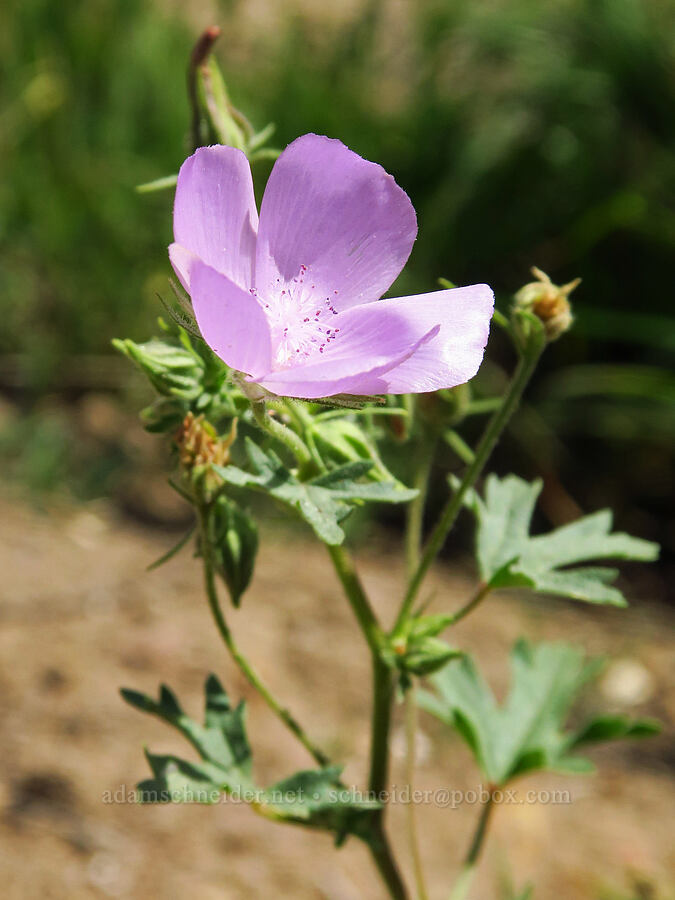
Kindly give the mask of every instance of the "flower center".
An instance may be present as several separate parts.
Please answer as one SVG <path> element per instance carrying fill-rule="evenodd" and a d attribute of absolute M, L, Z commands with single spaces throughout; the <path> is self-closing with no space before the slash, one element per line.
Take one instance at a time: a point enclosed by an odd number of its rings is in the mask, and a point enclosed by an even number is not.
<path fill-rule="evenodd" d="M 341 329 L 336 326 L 337 311 L 333 305 L 337 291 L 333 291 L 333 297 L 323 295 L 316 285 L 311 284 L 307 276 L 307 267 L 302 265 L 298 276 L 285 284 L 278 278 L 278 289 L 274 302 L 263 304 L 270 323 L 274 370 L 286 369 L 312 361 L 318 361 L 330 343 L 336 340 Z"/>

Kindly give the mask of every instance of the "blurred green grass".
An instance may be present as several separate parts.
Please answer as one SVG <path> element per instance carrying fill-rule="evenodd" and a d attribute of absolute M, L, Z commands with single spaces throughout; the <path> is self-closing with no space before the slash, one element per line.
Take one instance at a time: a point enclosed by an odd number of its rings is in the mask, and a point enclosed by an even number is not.
<path fill-rule="evenodd" d="M 243 1 L 220 2 L 218 54 L 234 101 L 259 126 L 276 121 L 278 146 L 307 131 L 325 132 L 386 167 L 409 193 L 419 215 L 420 233 L 409 265 L 397 286 L 402 292 L 431 290 L 440 274 L 460 284 L 486 280 L 497 287 L 503 305 L 536 263 L 560 282 L 584 277 L 576 296 L 577 327 L 552 348 L 530 398 L 537 419 L 522 417 L 520 443 L 507 441 L 498 464 L 505 468 L 527 444 L 536 470 L 550 471 L 587 505 L 612 502 L 642 520 L 648 537 L 664 537 L 648 516 L 659 516 L 673 487 L 666 460 L 672 441 L 673 384 L 666 372 L 672 361 L 673 337 L 670 274 L 675 244 L 675 66 L 675 8 L 665 0 L 490 0 L 421 0 L 415 5 L 363 0 L 358 13 L 328 16 L 308 6 L 260 4 L 257 20 Z M 0 389 L 27 412 L 38 415 L 46 394 L 70 403 L 89 388 L 112 390 L 120 376 L 95 378 L 112 336 L 148 337 L 160 309 L 154 292 L 166 290 L 166 246 L 171 237 L 171 192 L 138 196 L 133 185 L 176 171 L 189 148 L 185 69 L 190 49 L 202 26 L 191 10 L 138 0 L 94 0 L 86 4 L 55 4 L 49 0 L 22 0 L 0 12 L 0 245 L 3 251 L 0 272 Z M 53 443 L 38 428 L 36 463 L 5 468 L 10 477 L 25 478 L 35 468 L 37 485 L 69 479 L 68 428 Z M 13 431 L 0 442 L 0 455 L 21 455 L 33 431 Z M 492 351 L 498 363 L 510 361 L 498 340 Z M 97 490 L 107 490 L 113 467 L 97 466 L 107 473 Z M 594 388 L 598 382 L 609 388 L 611 403 Z M 89 478 L 87 491 L 97 494 L 96 478 Z M 53 444 L 58 460 L 43 460 Z"/>

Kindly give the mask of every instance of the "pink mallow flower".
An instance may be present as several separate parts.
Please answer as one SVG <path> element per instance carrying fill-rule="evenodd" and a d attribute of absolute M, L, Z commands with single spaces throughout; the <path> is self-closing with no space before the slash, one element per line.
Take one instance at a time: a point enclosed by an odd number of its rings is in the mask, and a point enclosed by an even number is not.
<path fill-rule="evenodd" d="M 493 291 L 485 284 L 392 299 L 379 299 L 397 277 L 409 257 L 417 232 L 416 214 L 407 195 L 379 165 L 365 160 L 338 141 L 309 133 L 292 142 L 277 159 L 267 184 L 258 218 L 249 163 L 241 151 L 223 145 L 200 148 L 182 164 L 178 177 L 174 209 L 174 238 L 168 250 L 173 267 L 191 299 L 202 338 L 226 364 L 275 395 L 311 399 L 340 394 L 363 395 L 427 392 L 464 383 L 476 373 L 483 356 L 493 309 Z"/>

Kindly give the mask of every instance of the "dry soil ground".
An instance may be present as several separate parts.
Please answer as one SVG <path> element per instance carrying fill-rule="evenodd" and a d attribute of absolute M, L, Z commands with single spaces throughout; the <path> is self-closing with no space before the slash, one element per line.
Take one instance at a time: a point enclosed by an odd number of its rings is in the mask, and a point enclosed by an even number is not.
<path fill-rule="evenodd" d="M 217 671 L 234 697 L 246 696 L 257 776 L 268 783 L 310 762 L 234 670 L 212 627 L 200 588 L 198 565 L 187 552 L 152 574 L 143 570 L 172 540 L 119 521 L 99 508 L 41 514 L 0 502 L 2 597 L 0 608 L 0 885 L 3 898 L 159 898 L 163 900 L 288 897 L 351 900 L 382 897 L 365 850 L 353 840 L 337 853 L 326 836 L 268 824 L 243 805 L 141 807 L 132 803 L 104 803 L 105 792 L 130 788 L 147 771 L 141 748 L 187 751 L 166 726 L 123 705 L 116 690 L 123 684 L 154 692 L 159 681 L 171 683 L 192 713 L 200 711 L 204 674 Z M 570 789 L 570 803 L 536 803 L 499 808 L 472 900 L 498 898 L 497 881 L 506 865 L 536 885 L 535 900 L 672 897 L 673 835 L 672 755 L 665 735 L 651 741 L 594 751 L 600 774 L 590 777 L 532 777 L 522 789 Z M 265 677 L 345 769 L 346 782 L 362 785 L 367 739 L 369 672 L 363 644 L 320 549 L 282 533 L 266 535 L 254 585 L 239 612 L 229 614 L 235 631 Z M 670 624 L 663 613 L 640 604 L 624 612 L 499 596 L 456 629 L 455 640 L 476 653 L 498 694 L 504 690 L 506 649 L 518 634 L 578 640 L 590 650 L 619 658 L 586 702 L 674 720 L 675 700 L 668 692 Z M 444 809 L 429 802 L 418 809 L 433 898 L 447 896 L 449 880 L 476 816 L 475 806 Z M 418 787 L 473 788 L 480 780 L 463 745 L 427 717 L 422 717 Z M 364 576 L 379 611 L 387 616 L 398 593 L 399 559 L 380 545 L 362 554 Z M 459 605 L 470 584 L 437 570 L 432 580 L 437 608 Z M 390 828 L 407 870 L 403 804 L 391 809 Z M 397 724 L 392 781 L 402 785 L 402 738 Z"/>

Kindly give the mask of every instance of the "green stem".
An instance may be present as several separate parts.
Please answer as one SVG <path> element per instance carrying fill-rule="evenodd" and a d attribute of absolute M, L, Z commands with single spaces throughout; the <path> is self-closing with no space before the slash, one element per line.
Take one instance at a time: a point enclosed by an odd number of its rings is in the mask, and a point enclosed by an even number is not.
<path fill-rule="evenodd" d="M 412 799 L 415 769 L 417 716 L 417 707 L 414 687 L 410 687 L 406 693 L 405 701 L 406 741 L 406 780 L 411 798 L 406 809 L 407 814 L 408 836 L 415 880 L 417 890 L 418 900 L 429 900 L 424 877 L 417 826 L 416 806 Z"/>
<path fill-rule="evenodd" d="M 448 429 L 443 436 L 448 445 L 464 464 L 468 465 L 472 463 L 475 457 L 475 453 L 457 432 L 452 429 Z"/>
<path fill-rule="evenodd" d="M 370 649 L 373 656 L 379 659 L 381 647 L 382 632 L 374 612 L 356 571 L 353 561 L 344 546 L 326 546 L 344 591 Z"/>
<path fill-rule="evenodd" d="M 388 782 L 389 760 L 389 735 L 391 724 L 391 717 L 394 688 L 394 681 L 391 670 L 379 657 L 373 656 L 373 706 L 371 724 L 371 744 L 369 786 L 369 790 L 376 797 L 387 788 Z M 383 809 L 378 814 L 382 815 Z"/>
<path fill-rule="evenodd" d="M 481 584 L 471 599 L 453 615 L 451 619 L 447 625 L 454 625 L 475 609 L 485 598 L 491 590 L 491 586 L 487 584 Z"/>
<path fill-rule="evenodd" d="M 368 842 L 371 855 L 392 900 L 408 900 L 409 896 L 395 861 L 386 834 L 383 829 L 381 820 L 373 820 L 371 838 Z"/>
<path fill-rule="evenodd" d="M 464 863 L 466 867 L 475 865 L 482 849 L 487 832 L 487 828 L 494 805 L 494 790 L 491 790 L 488 798 L 483 805 L 476 830 Z"/>
<path fill-rule="evenodd" d="M 492 789 L 488 798 L 483 805 L 475 832 L 461 871 L 448 900 L 464 900 L 467 894 L 475 872 L 476 865 L 484 843 L 490 818 L 494 805 L 494 793 Z"/>
<path fill-rule="evenodd" d="M 264 400 L 251 400 L 251 406 L 255 420 L 259 427 L 285 445 L 295 457 L 301 468 L 314 465 L 311 453 L 302 439 L 292 430 L 279 421 L 268 414 Z"/>
<path fill-rule="evenodd" d="M 371 721 L 371 739 L 369 792 L 377 799 L 388 786 L 389 738 L 394 687 L 393 674 L 382 658 L 382 631 L 355 568 L 353 560 L 342 546 L 328 546 L 328 550 L 344 591 L 371 652 L 373 687 L 373 703 Z M 371 825 L 367 843 L 374 861 L 391 897 L 395 900 L 407 900 L 408 894 L 394 859 L 384 827 L 384 806 L 375 811 L 370 819 Z"/>
<path fill-rule="evenodd" d="M 276 700 L 237 645 L 224 617 L 218 598 L 211 544 L 209 539 L 207 523 L 207 511 L 203 509 L 199 511 L 202 537 L 202 548 L 205 587 L 210 609 L 219 634 L 241 672 L 254 689 L 260 694 L 269 707 L 297 738 L 321 767 L 327 766 L 330 762 L 329 758 L 312 742 L 294 716 Z"/>
<path fill-rule="evenodd" d="M 394 688 L 394 679 L 391 671 L 378 654 L 372 654 L 373 672 L 373 703 L 371 723 L 371 743 L 369 789 L 369 795 L 377 798 L 382 796 L 388 785 L 389 755 L 389 739 Z M 374 812 L 371 821 L 371 839 L 368 844 L 375 863 L 391 895 L 394 900 L 407 900 L 408 893 L 397 866 L 384 827 L 384 817 L 386 806 L 384 799 L 382 807 Z"/>
<path fill-rule="evenodd" d="M 296 401 L 289 399 L 285 401 L 285 408 L 298 429 L 302 434 L 316 468 L 320 472 L 326 472 L 327 468 L 318 450 L 313 434 L 313 427 L 314 421 L 313 417 L 306 408 L 302 405 L 302 401 Z"/>
<path fill-rule="evenodd" d="M 406 520 L 405 543 L 408 578 L 412 578 L 419 564 L 423 531 L 423 520 L 428 490 L 429 480 L 433 462 L 436 441 L 422 438 L 418 445 L 416 467 L 412 487 L 418 491 L 417 496 L 408 504 L 406 512 Z"/>
<path fill-rule="evenodd" d="M 410 582 L 393 631 L 398 631 L 407 620 L 420 587 L 432 563 L 438 554 L 461 509 L 465 497 L 470 488 L 475 484 L 501 434 L 517 407 L 523 392 L 536 367 L 543 346 L 538 346 L 536 350 L 521 355 L 514 375 L 500 407 L 493 415 L 476 449 L 474 460 L 468 467 L 461 484 L 446 504 L 426 546 L 419 564 Z"/>

